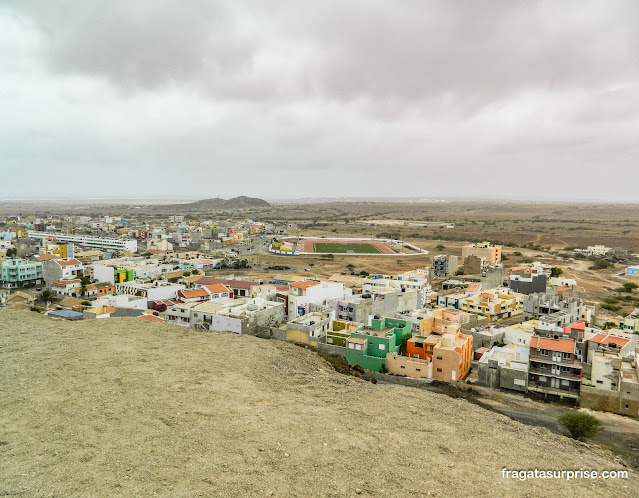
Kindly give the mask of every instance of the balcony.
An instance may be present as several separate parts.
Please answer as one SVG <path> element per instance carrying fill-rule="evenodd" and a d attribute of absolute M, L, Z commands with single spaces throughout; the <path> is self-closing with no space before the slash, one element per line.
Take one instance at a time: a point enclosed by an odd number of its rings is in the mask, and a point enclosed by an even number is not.
<path fill-rule="evenodd" d="M 573 368 L 582 368 L 582 362 L 578 360 L 574 359 L 562 359 L 558 361 L 553 360 L 551 356 L 530 356 L 529 360 L 531 364 L 534 362 L 552 365 L 570 366 Z"/>
<path fill-rule="evenodd" d="M 536 384 L 529 382 L 527 387 L 528 391 L 540 393 L 546 395 L 554 395 L 562 397 L 568 397 L 576 399 L 580 398 L 579 397 L 579 388 L 573 388 L 569 386 L 565 387 L 552 387 L 539 384 Z"/>
<path fill-rule="evenodd" d="M 567 380 L 571 380 L 581 382 L 581 376 L 570 372 L 553 371 L 550 369 L 541 368 L 533 367 L 531 364 L 529 371 L 530 374 L 541 375 L 551 377 L 555 377 Z"/>

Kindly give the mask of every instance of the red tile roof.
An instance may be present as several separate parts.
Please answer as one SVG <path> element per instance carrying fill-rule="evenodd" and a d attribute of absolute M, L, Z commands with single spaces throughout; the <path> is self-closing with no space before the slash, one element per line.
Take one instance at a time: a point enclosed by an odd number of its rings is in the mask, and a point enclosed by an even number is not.
<path fill-rule="evenodd" d="M 61 266 L 65 266 L 80 265 L 81 263 L 79 260 L 75 259 L 71 259 L 66 261 L 62 260 L 58 260 L 57 263 Z"/>
<path fill-rule="evenodd" d="M 574 348 L 575 344 L 573 340 L 569 339 L 554 339 L 538 337 L 531 337 L 530 347 L 533 348 L 544 349 L 569 353 L 574 353 Z"/>
<path fill-rule="evenodd" d="M 209 292 L 214 293 L 226 293 L 233 292 L 228 287 L 222 284 L 215 284 L 213 285 L 206 285 L 205 287 Z"/>
<path fill-rule="evenodd" d="M 141 319 L 147 321 L 155 321 L 161 322 L 165 321 L 161 318 L 154 315 L 145 314 L 140 316 Z"/>
<path fill-rule="evenodd" d="M 195 290 L 183 290 L 179 291 L 180 295 L 187 299 L 199 297 L 208 297 L 209 293 L 204 289 L 197 289 Z"/>
<path fill-rule="evenodd" d="M 605 335 L 601 333 L 597 333 L 594 337 L 590 339 L 593 342 L 600 344 L 606 345 L 612 343 L 616 344 L 623 347 L 630 342 L 629 339 L 622 338 L 609 335 Z"/>
<path fill-rule="evenodd" d="M 319 282 L 311 281 L 306 280 L 308 281 L 300 281 L 290 284 L 290 287 L 293 287 L 301 289 L 307 289 L 313 286 L 318 285 L 319 285 Z"/>
<path fill-rule="evenodd" d="M 564 332 L 569 334 L 571 330 L 576 330 L 585 331 L 585 323 L 581 321 L 577 321 L 575 324 L 564 327 Z"/>

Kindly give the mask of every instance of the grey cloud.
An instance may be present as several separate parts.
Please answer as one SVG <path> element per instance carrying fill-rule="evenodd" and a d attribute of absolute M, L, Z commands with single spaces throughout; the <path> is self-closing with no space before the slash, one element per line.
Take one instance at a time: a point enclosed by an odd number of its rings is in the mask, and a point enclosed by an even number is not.
<path fill-rule="evenodd" d="M 249 1 L 165 0 L 82 0 L 7 0 L 0 7 L 0 22 L 12 27 L 11 36 L 0 34 L 0 46 L 6 55 L 0 66 L 0 94 L 7 104 L 0 108 L 0 147 L 12 152 L 3 158 L 12 165 L 30 165 L 34 170 L 89 171 L 96 177 L 103 171 L 116 171 L 131 180 L 129 189 L 147 183 L 154 193 L 176 193 L 170 183 L 149 179 L 148 170 L 197 178 L 191 185 L 229 184 L 238 190 L 232 193 L 286 195 L 308 182 L 315 195 L 352 195 L 354 186 L 370 193 L 391 188 L 412 195 L 476 195 L 488 169 L 500 180 L 491 188 L 496 192 L 520 188 L 527 171 L 538 170 L 568 178 L 571 171 L 582 170 L 584 195 L 602 190 L 594 179 L 598 160 L 636 177 L 636 132 L 639 127 L 639 5 L 634 1 L 542 1 L 404 0 Z M 454 185 L 437 181 L 447 170 L 456 172 Z M 251 181 L 235 185 L 237 177 Z M 619 195 L 613 185 L 609 195 Z"/>
<path fill-rule="evenodd" d="M 33 17 L 47 35 L 46 60 L 58 71 L 82 71 L 106 76 L 119 85 L 154 86 L 187 82 L 215 97 L 260 98 L 305 98 L 314 96 L 350 100 L 360 96 L 403 101 L 430 100 L 449 93 L 472 106 L 522 88 L 541 85 L 551 89 L 574 85 L 593 87 L 609 81 L 638 77 L 639 67 L 637 56 L 639 5 L 631 1 L 605 2 L 542 2 L 408 1 L 400 3 L 376 0 L 308 2 L 208 2 L 203 0 L 99 3 L 62 0 L 48 3 L 27 2 L 22 11 Z M 269 64 L 282 71 L 269 72 Z"/>

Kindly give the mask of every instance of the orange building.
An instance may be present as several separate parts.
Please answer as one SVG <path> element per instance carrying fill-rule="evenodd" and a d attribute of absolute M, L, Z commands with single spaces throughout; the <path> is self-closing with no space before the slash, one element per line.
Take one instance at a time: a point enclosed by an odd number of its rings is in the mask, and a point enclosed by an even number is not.
<path fill-rule="evenodd" d="M 486 260 L 487 263 L 491 265 L 495 264 L 501 261 L 501 245 L 495 245 L 489 242 L 482 242 L 475 244 L 469 244 L 462 247 L 462 258 L 464 261 L 470 256 L 474 256 Z"/>
<path fill-rule="evenodd" d="M 428 378 L 432 378 L 445 381 L 454 380 L 464 380 L 470 373 L 473 350 L 473 339 L 471 335 L 467 335 L 460 332 L 461 327 L 460 323 L 455 323 L 438 316 L 439 324 L 434 324 L 434 328 L 439 328 L 443 333 L 435 332 L 426 337 L 422 336 L 415 336 L 407 341 L 407 357 L 416 359 L 427 360 L 431 364 L 428 368 L 429 373 Z M 399 365 L 403 360 L 395 357 L 395 361 L 400 369 L 405 369 L 406 365 Z M 394 373 L 389 363 L 389 370 Z"/>

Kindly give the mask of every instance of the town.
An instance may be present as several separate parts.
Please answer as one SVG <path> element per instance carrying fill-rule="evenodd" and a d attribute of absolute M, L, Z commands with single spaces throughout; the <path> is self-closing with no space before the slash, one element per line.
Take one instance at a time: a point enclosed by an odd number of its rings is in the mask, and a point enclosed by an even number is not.
<path fill-rule="evenodd" d="M 191 218 L 186 214 L 146 217 L 133 212 L 125 215 L 8 215 L 0 219 L 0 302 L 2 307 L 35 311 L 57 320 L 114 320 L 125 317 L 212 332 L 230 332 L 289 342 L 326 354 L 343 357 L 351 369 L 372 372 L 388 378 L 403 377 L 475 385 L 632 417 L 639 418 L 639 308 L 621 315 L 615 302 L 638 306 L 639 258 L 629 250 L 601 245 L 571 248 L 564 255 L 565 260 L 591 262 L 595 270 L 616 266 L 619 282 L 616 300 L 593 301 L 577 279 L 564 277 L 562 268 L 537 260 L 510 264 L 505 251 L 518 252 L 494 242 L 478 240 L 463 243 L 460 254 L 447 253 L 442 244 L 437 254 L 393 235 L 352 237 L 316 235 L 296 223 L 260 220 L 256 217 Z M 361 256 L 381 262 L 400 259 L 405 271 L 395 273 L 355 271 Z M 318 269 L 339 257 L 346 261 L 343 270 L 326 277 Z M 305 255 L 318 263 L 297 263 Z M 430 265 L 411 263 L 428 257 Z M 365 222 L 384 228 L 383 222 Z M 452 223 L 440 224 L 453 230 Z"/>

